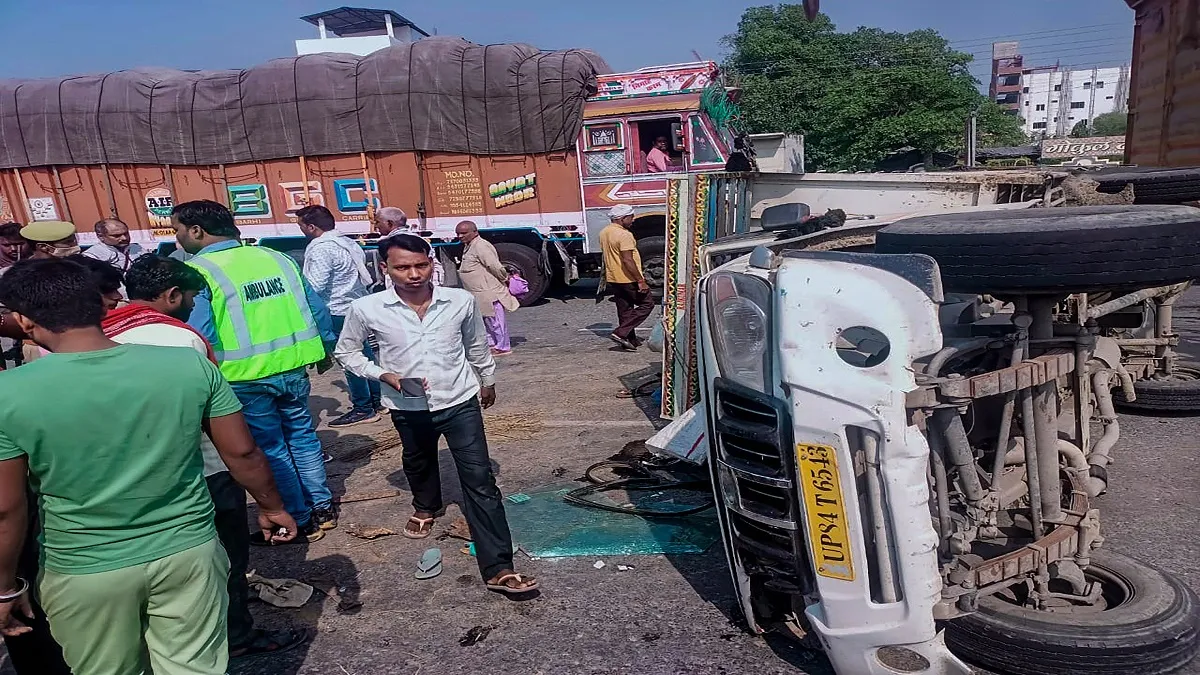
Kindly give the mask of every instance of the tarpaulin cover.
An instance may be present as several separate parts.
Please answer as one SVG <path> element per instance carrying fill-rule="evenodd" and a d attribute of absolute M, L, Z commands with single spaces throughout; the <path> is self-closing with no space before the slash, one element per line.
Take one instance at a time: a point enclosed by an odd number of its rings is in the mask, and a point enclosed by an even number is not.
<path fill-rule="evenodd" d="M 541 153 L 569 148 L 580 132 L 584 100 L 595 89 L 595 76 L 611 72 L 599 55 L 585 50 L 544 52 L 525 44 L 480 46 L 459 38 L 434 37 L 386 48 L 363 57 L 329 53 L 279 59 L 245 70 L 191 72 L 145 68 L 104 74 L 33 80 L 0 80 L 0 168 L 114 163 L 196 165 L 246 162 L 300 156 L 413 150 L 491 155 Z"/>

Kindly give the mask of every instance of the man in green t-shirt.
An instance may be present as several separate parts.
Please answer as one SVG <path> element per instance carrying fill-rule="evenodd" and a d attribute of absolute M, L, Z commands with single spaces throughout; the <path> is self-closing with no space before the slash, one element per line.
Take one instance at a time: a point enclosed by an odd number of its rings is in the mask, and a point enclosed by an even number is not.
<path fill-rule="evenodd" d="M 25 366 L 0 374 L 0 632 L 11 636 L 25 631 L 20 615 L 28 613 L 28 580 L 18 579 L 15 572 L 26 524 L 25 486 L 27 477 L 38 496 L 42 528 L 42 570 L 37 589 L 54 634 L 75 674 L 154 672 L 159 675 L 219 675 L 226 672 L 228 657 L 226 618 L 228 561 L 215 536 L 212 505 L 204 479 L 199 440 L 203 425 L 233 477 L 247 489 L 259 506 L 259 524 L 266 538 L 278 543 L 296 537 L 296 522 L 285 512 L 264 455 L 256 447 L 239 411 L 241 406 L 217 368 L 197 352 L 175 348 L 117 344 L 104 336 L 100 326 L 104 311 L 101 294 L 86 267 L 70 260 L 22 260 L 0 278 L 0 299 L 20 327 L 51 354 Z"/>

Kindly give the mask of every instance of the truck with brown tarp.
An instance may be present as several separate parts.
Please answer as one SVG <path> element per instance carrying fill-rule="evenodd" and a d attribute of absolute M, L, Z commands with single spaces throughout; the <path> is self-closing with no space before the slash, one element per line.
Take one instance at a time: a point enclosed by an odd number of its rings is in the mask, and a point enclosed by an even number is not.
<path fill-rule="evenodd" d="M 83 245 L 94 241 L 93 222 L 114 216 L 128 223 L 136 242 L 169 246 L 175 237 L 168 217 L 174 203 L 209 198 L 229 205 L 245 238 L 300 255 L 304 242 L 295 224 L 295 211 L 311 203 L 330 207 L 342 231 L 369 239 L 375 209 L 398 205 L 409 214 L 408 228 L 437 245 L 453 243 L 455 224 L 471 219 L 497 247 L 505 264 L 530 281 L 529 303 L 541 296 L 556 272 L 571 280 L 595 267 L 595 238 L 611 205 L 628 202 L 638 211 L 635 233 L 643 243 L 648 272 L 661 280 L 666 193 L 665 174 L 650 172 L 645 156 L 659 137 L 669 137 L 670 173 L 723 171 L 735 142 L 730 119 L 734 112 L 713 62 L 683 64 L 614 75 L 601 57 L 586 50 L 543 52 L 524 44 L 479 46 L 458 38 L 435 37 L 378 51 L 364 57 L 330 53 L 278 59 L 245 70 L 186 71 L 152 68 L 49 79 L 0 81 L 0 219 L 23 222 L 60 219 L 76 223 Z"/>

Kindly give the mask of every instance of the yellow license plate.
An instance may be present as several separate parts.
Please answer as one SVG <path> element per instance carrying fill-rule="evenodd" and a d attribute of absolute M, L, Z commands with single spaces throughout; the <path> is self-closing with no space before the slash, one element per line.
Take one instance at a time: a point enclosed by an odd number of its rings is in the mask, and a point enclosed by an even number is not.
<path fill-rule="evenodd" d="M 818 574 L 825 577 L 849 581 L 855 580 L 848 528 L 836 452 L 834 448 L 828 446 L 799 443 L 797 447 L 798 468 L 804 501 L 808 532 Z"/>

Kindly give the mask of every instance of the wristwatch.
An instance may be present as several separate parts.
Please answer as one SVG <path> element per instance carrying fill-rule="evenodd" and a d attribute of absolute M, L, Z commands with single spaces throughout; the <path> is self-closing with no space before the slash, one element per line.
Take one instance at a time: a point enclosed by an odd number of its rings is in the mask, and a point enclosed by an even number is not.
<path fill-rule="evenodd" d="M 19 582 L 20 586 L 18 590 L 7 593 L 0 594 L 0 604 L 11 602 L 23 596 L 29 589 L 29 585 L 28 581 L 20 577 L 15 578 Z"/>

